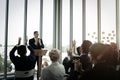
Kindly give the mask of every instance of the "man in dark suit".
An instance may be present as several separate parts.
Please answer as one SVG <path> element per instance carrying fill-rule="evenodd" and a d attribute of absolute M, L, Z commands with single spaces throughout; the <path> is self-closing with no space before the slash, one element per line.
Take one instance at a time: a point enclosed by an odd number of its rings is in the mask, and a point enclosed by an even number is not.
<path fill-rule="evenodd" d="M 29 45 L 34 49 L 39 49 L 44 48 L 44 46 L 43 42 L 41 38 L 38 38 L 39 34 L 38 35 L 38 31 L 34 31 L 34 38 L 33 38 L 29 40 Z"/>
<path fill-rule="evenodd" d="M 38 38 L 39 34 L 38 35 L 38 31 L 34 31 L 34 38 L 32 38 L 29 40 L 29 44 L 34 50 L 37 49 L 42 50 L 40 49 L 44 48 L 44 46 L 43 42 L 41 38 Z M 37 79 L 38 79 L 40 75 L 41 67 L 40 65 L 42 64 L 42 56 L 36 56 L 36 60 L 38 68 L 37 73 Z"/>

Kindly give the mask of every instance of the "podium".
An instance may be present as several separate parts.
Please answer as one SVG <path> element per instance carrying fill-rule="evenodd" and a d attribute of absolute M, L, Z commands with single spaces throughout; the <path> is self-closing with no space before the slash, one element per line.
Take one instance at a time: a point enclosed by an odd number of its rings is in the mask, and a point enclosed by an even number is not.
<path fill-rule="evenodd" d="M 35 50 L 35 54 L 37 57 L 37 80 L 39 80 L 39 78 L 41 75 L 41 70 L 42 60 L 42 56 L 46 54 L 47 50 L 45 50 L 35 49 L 34 52 Z"/>

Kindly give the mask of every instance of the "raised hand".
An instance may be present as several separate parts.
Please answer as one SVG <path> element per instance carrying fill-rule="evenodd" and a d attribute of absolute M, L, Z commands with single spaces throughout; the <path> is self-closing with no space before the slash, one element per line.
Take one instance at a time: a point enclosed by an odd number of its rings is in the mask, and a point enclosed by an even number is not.
<path fill-rule="evenodd" d="M 76 41 L 74 40 L 73 39 L 72 44 L 73 53 L 76 54 L 75 50 L 76 46 Z"/>
<path fill-rule="evenodd" d="M 74 39 L 72 42 L 72 46 L 75 47 L 76 45 L 76 41 Z"/>
<path fill-rule="evenodd" d="M 27 36 L 25 40 L 25 45 L 27 45 L 28 40 Z"/>
<path fill-rule="evenodd" d="M 21 43 L 21 37 L 19 37 L 18 40 L 18 45 L 22 44 Z"/>

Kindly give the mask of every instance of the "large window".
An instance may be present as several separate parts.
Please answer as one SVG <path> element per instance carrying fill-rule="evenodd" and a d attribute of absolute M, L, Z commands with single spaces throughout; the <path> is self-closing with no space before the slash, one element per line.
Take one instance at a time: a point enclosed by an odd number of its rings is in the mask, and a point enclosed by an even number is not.
<path fill-rule="evenodd" d="M 28 4 L 27 8 L 28 6 L 27 11 L 27 33 L 28 39 L 35 37 L 34 36 L 33 32 L 36 31 L 40 31 L 40 25 L 39 27 L 40 21 L 40 0 L 28 0 Z"/>
<path fill-rule="evenodd" d="M 101 16 L 99 16 L 97 13 L 98 10 L 97 5 L 98 7 L 97 2 L 99 0 L 86 0 L 86 7 L 85 5 L 86 10 L 86 14 L 85 18 L 86 22 L 86 33 L 85 37 L 86 39 L 91 41 L 94 43 L 98 41 L 98 37 L 101 37 L 101 42 L 104 43 L 116 42 L 116 32 L 116 3 L 115 5 L 116 0 L 101 0 Z M 9 4 L 8 29 L 8 41 L 7 39 L 8 44 L 9 45 L 5 46 L 5 22 L 6 12 L 5 14 L 6 8 L 6 1 L 8 0 L 0 0 L 0 28 L 1 32 L 0 37 L 0 73 L 3 73 L 4 71 L 4 55 L 5 53 L 4 48 L 7 47 L 7 55 L 8 63 L 10 62 L 9 55 L 10 50 L 14 47 L 13 46 L 17 44 L 19 36 L 20 38 L 21 36 L 22 40 L 21 44 L 23 44 L 24 32 L 24 21 L 25 13 L 24 15 L 25 4 L 25 0 L 9 0 Z M 26 31 L 28 39 L 33 38 L 34 35 L 33 34 L 34 31 L 39 31 L 39 34 L 41 33 L 40 31 L 42 31 L 42 36 L 43 42 L 45 46 L 45 49 L 50 50 L 54 47 L 53 46 L 54 42 L 59 42 L 57 41 L 53 41 L 54 37 L 54 30 L 60 31 L 56 29 L 54 29 L 54 22 L 55 24 L 59 23 L 57 21 L 53 22 L 54 20 L 54 16 L 57 18 L 54 14 L 54 0 L 43 0 L 43 7 L 42 5 L 43 13 L 42 11 L 43 15 L 41 16 L 40 17 L 41 10 L 42 12 L 40 2 L 41 0 L 27 0 L 28 1 L 27 8 L 27 29 Z M 71 48 L 70 47 L 70 37 L 72 33 L 73 37 L 73 40 L 76 40 L 76 46 L 80 46 L 82 42 L 83 38 L 82 40 L 84 34 L 82 32 L 83 29 L 82 24 L 82 4 L 83 6 L 82 1 L 84 0 L 73 0 L 73 32 L 74 33 L 70 32 L 70 0 L 62 0 L 62 44 L 63 45 L 59 47 L 62 47 L 62 61 L 66 55 L 67 57 L 67 49 Z M 98 16 L 100 17 L 101 17 L 101 36 L 98 36 Z M 47 53 L 44 57 L 43 55 L 43 61 L 50 61 Z M 10 72 L 11 71 L 8 67 L 8 72 Z M 42 27 L 40 26 L 41 21 L 42 23 Z M 120 22 L 120 15 L 119 17 L 119 24 Z M 120 13 L 120 7 L 119 8 L 119 15 Z M 120 6 L 120 1 L 119 0 L 119 4 Z M 9 63 L 7 66 L 9 67 Z M 42 22 L 41 20 L 42 17 Z"/>
<path fill-rule="evenodd" d="M 69 23 L 70 19 L 70 12 L 69 14 L 70 10 L 70 0 L 62 0 L 62 51 L 63 49 L 62 59 L 64 59 L 64 58 L 67 54 L 66 55 L 67 49 L 69 48 L 69 44 L 70 34 L 69 36 L 70 32 L 69 33 L 70 29 L 70 21 Z"/>
<path fill-rule="evenodd" d="M 98 35 L 97 32 L 98 34 L 97 30 L 98 26 L 97 28 L 97 0 L 86 0 L 86 39 L 91 41 L 94 42 L 92 43 L 97 42 L 98 38 Z"/>
<path fill-rule="evenodd" d="M 82 0 L 73 0 L 73 40 L 76 40 L 76 46 L 80 46 L 82 42 Z"/>
<path fill-rule="evenodd" d="M 45 48 L 50 49 L 53 47 L 53 0 L 43 0 L 43 38 L 45 46 Z"/>
<path fill-rule="evenodd" d="M 1 10 L 0 15 L 0 28 L 1 32 L 0 37 L 0 73 L 3 73 L 4 69 L 4 47 L 5 43 L 4 45 L 5 39 L 5 7 L 6 1 L 4 0 L 0 0 L 0 12 Z"/>
<path fill-rule="evenodd" d="M 45 49 L 50 50 L 53 48 L 53 0 L 43 0 L 43 42 L 45 46 Z M 48 58 L 48 54 L 45 55 L 47 56 L 43 56 L 43 62 L 46 61 L 48 61 L 50 64 L 49 56 Z"/>
<path fill-rule="evenodd" d="M 9 13 L 8 28 L 8 60 L 9 58 L 9 53 L 11 49 L 12 48 L 14 48 L 12 47 L 18 43 L 18 37 L 21 37 L 22 39 L 21 45 L 22 43 L 23 45 L 23 41 L 24 27 L 24 0 L 10 0 L 9 3 Z"/>
<path fill-rule="evenodd" d="M 115 0 L 101 0 L 101 41 L 104 43 L 116 42 L 116 19 L 115 16 L 116 18 L 115 14 L 116 16 Z"/>

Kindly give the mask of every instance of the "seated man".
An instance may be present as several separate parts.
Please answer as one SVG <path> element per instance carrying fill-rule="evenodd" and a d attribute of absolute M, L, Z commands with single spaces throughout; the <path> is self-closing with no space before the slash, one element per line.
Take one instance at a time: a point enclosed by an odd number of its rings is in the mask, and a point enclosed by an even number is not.
<path fill-rule="evenodd" d="M 14 47 L 10 52 L 10 59 L 15 66 L 15 80 L 33 80 L 34 78 L 34 71 L 36 58 L 33 50 L 29 45 L 28 48 L 30 51 L 30 55 L 28 56 L 26 56 L 27 50 L 26 51 L 26 46 L 24 45 L 17 45 L 15 46 Z M 16 49 L 19 56 L 15 56 L 15 53 Z M 19 41 L 20 43 L 20 38 Z"/>
<path fill-rule="evenodd" d="M 49 56 L 52 62 L 53 63 L 49 66 L 43 69 L 41 76 L 41 80 L 63 80 L 64 79 L 65 71 L 64 66 L 58 62 L 59 60 L 59 55 L 60 57 L 59 52 L 57 49 L 54 49 L 49 52 Z"/>

